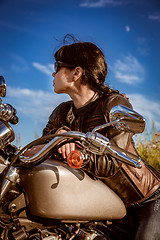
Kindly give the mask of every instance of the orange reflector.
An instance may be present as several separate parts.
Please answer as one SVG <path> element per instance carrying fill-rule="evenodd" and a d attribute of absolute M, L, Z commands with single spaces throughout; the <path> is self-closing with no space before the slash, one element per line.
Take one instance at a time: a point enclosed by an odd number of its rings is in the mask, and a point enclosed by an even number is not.
<path fill-rule="evenodd" d="M 81 167 L 83 163 L 83 156 L 80 151 L 76 150 L 72 151 L 71 151 L 68 156 L 67 159 L 67 163 L 68 161 L 69 166 L 76 169 Z"/>

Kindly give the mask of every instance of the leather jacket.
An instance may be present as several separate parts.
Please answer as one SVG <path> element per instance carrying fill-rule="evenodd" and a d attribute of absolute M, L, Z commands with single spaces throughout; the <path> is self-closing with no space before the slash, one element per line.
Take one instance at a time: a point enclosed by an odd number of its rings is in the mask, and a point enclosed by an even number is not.
<path fill-rule="evenodd" d="M 115 192 L 119 195 L 126 205 L 129 205 L 141 201 L 151 195 L 160 186 L 160 182 L 158 174 L 154 168 L 150 166 L 147 162 L 142 162 L 142 169 L 137 169 L 126 164 L 121 162 L 114 158 L 109 156 L 99 156 L 95 154 L 90 154 L 90 160 L 88 164 L 85 168 L 86 171 L 100 179 L 104 182 Z M 54 134 L 58 129 L 62 128 L 75 131 L 80 131 L 85 133 L 91 131 L 95 127 L 103 124 L 109 121 L 109 113 L 112 107 L 120 104 L 128 107 L 132 109 L 132 107 L 128 100 L 121 95 L 117 93 L 114 93 L 106 95 L 98 95 L 97 99 L 78 109 L 74 107 L 73 101 L 70 101 L 62 103 L 54 110 L 50 116 L 47 124 L 43 131 L 43 135 Z M 119 131 L 112 126 L 104 129 L 98 132 L 108 137 L 112 143 L 137 155 L 134 145 L 131 134 Z"/>

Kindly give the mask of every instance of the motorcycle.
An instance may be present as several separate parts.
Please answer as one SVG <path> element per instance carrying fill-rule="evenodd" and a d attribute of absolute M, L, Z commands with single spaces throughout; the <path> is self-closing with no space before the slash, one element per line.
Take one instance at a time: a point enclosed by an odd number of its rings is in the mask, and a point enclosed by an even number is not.
<path fill-rule="evenodd" d="M 126 214 L 126 209 L 124 204 L 120 198 L 105 184 L 99 179 L 92 176 L 84 170 L 84 166 L 88 163 L 90 153 L 102 155 L 107 154 L 134 167 L 141 168 L 141 158 L 118 147 L 111 144 L 108 138 L 96 132 L 111 125 L 122 131 L 133 133 L 139 133 L 143 132 L 145 124 L 143 117 L 136 112 L 130 109 L 120 105 L 113 108 L 110 112 L 110 122 L 94 128 L 91 132 L 86 133 L 71 131 L 64 133 L 45 136 L 35 140 L 23 148 L 18 148 L 10 143 L 15 139 L 14 131 L 9 123 L 14 124 L 18 124 L 18 118 L 16 114 L 16 110 L 11 104 L 3 104 L 1 99 L 0 104 L 0 176 L 1 180 L 0 189 L 0 239 L 7 240 L 23 240 L 27 239 L 32 240 L 61 240 L 66 239 L 70 240 L 75 239 L 93 240 L 104 239 L 118 239 L 118 236 L 111 238 L 111 228 L 112 224 L 115 220 L 122 219 Z M 69 154 L 67 161 L 60 160 L 57 151 L 59 147 L 69 142 L 75 142 L 79 148 Z M 30 147 L 46 141 L 48 142 L 34 155 L 27 158 L 23 152 Z M 4 78 L 0 76 L 0 96 L 5 98 L 6 92 L 6 86 Z"/>

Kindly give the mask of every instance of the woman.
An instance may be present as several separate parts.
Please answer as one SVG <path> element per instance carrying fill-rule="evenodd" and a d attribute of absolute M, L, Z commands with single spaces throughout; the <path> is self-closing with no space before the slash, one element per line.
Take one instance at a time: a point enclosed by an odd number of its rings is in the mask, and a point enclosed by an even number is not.
<path fill-rule="evenodd" d="M 109 87 L 104 85 L 105 80 L 107 73 L 107 66 L 103 52 L 95 45 L 89 42 L 74 42 L 74 43 L 62 46 L 54 55 L 56 61 L 55 66 L 55 71 L 53 74 L 53 83 L 54 91 L 59 94 L 64 93 L 68 94 L 72 100 L 61 104 L 53 111 L 46 126 L 43 131 L 43 135 L 57 133 L 61 133 L 69 130 L 87 132 L 91 131 L 96 126 L 109 122 L 109 112 L 111 108 L 117 105 L 123 105 L 132 108 L 127 98 L 123 97 L 118 91 L 111 90 Z M 160 229 L 157 225 L 160 217 L 160 183 L 158 173 L 146 163 L 142 163 L 142 169 L 136 169 L 123 163 L 122 165 L 117 159 L 106 156 L 99 156 L 91 153 L 89 163 L 86 167 L 86 171 L 90 172 L 97 177 L 101 177 L 105 183 L 113 189 L 121 198 L 130 212 L 129 216 L 133 219 L 132 212 L 137 213 L 136 217 L 138 222 L 137 233 L 133 239 L 147 240 L 156 239 L 160 239 Z M 112 143 L 133 153 L 137 154 L 134 148 L 131 134 L 118 131 L 112 126 L 104 129 L 100 132 L 108 137 Z M 75 149 L 74 143 L 67 143 L 58 150 L 64 159 L 71 151 Z M 145 211 L 147 207 L 148 211 Z"/>

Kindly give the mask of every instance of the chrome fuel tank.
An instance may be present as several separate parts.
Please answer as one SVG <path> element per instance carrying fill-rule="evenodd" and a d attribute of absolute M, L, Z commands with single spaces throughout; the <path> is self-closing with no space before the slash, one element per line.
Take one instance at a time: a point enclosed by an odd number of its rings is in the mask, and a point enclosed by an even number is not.
<path fill-rule="evenodd" d="M 99 180 L 94 180 L 89 177 L 86 173 L 81 170 L 76 170 L 71 168 L 67 165 L 61 162 L 52 160 L 47 160 L 39 165 L 35 167 L 25 171 L 25 173 L 21 174 L 21 181 L 25 192 L 26 200 L 30 210 L 31 214 L 41 217 L 63 220 L 74 221 L 96 220 L 115 219 L 119 219 L 125 216 L 126 212 L 125 206 L 121 200 L 112 190 Z"/>

